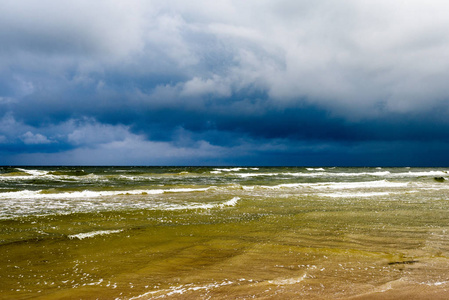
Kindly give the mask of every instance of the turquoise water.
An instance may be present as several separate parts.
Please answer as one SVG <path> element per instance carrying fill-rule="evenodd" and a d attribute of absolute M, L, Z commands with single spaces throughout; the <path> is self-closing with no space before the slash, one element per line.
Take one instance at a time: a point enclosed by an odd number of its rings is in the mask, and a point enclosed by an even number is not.
<path fill-rule="evenodd" d="M 344 298 L 388 291 L 403 286 L 417 286 L 445 291 L 449 286 L 449 244 L 447 236 L 449 228 L 448 176 L 446 168 L 298 168 L 132 167 L 1 167 L 0 172 L 0 299 L 62 299 L 231 298 Z"/>

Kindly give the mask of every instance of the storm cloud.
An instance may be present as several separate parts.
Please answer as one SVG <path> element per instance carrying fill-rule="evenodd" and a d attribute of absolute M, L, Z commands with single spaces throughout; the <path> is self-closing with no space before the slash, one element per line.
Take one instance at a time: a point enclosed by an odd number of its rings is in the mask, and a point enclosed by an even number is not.
<path fill-rule="evenodd" d="M 443 1 L 374 1 L 362 0 L 328 1 L 162 1 L 3 1 L 0 5 L 0 164 L 42 164 L 249 165 L 448 165 L 449 135 L 449 31 L 448 4 Z"/>

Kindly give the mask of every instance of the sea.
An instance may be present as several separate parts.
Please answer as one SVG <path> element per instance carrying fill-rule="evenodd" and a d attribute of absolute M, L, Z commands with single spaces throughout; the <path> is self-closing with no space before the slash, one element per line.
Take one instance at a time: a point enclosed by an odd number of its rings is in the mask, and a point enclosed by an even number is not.
<path fill-rule="evenodd" d="M 0 299 L 405 299 L 410 298 L 449 299 L 449 168 L 416 168 L 264 167 L 81 167 L 0 167 Z"/>

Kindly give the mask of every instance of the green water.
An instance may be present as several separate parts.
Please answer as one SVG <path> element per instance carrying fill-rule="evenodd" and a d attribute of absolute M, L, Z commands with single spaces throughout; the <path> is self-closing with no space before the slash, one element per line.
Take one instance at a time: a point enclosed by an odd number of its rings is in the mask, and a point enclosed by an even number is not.
<path fill-rule="evenodd" d="M 435 176 L 447 178 L 446 169 L 370 168 L 190 168 L 98 167 L 4 168 L 0 172 L 0 299 L 48 299 L 213 298 L 343 298 L 387 289 L 391 283 L 404 282 L 413 285 L 449 287 L 449 223 L 448 180 L 435 180 Z"/>

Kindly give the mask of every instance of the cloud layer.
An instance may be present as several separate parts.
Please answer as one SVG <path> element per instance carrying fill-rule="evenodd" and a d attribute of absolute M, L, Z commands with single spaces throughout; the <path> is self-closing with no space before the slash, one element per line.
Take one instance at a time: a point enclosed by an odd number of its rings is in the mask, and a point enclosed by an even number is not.
<path fill-rule="evenodd" d="M 318 1 L 163 1 L 39 1 L 2 1 L 0 12 L 0 164 L 275 164 L 307 165 L 314 164 L 347 165 L 449 165 L 445 154 L 449 147 L 448 97 L 449 93 L 449 20 L 445 11 L 449 6 L 443 1 L 370 1 L 366 0 Z"/>

